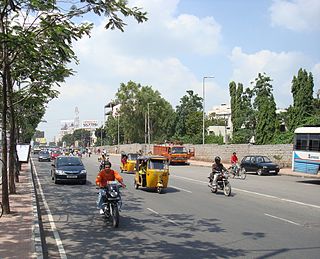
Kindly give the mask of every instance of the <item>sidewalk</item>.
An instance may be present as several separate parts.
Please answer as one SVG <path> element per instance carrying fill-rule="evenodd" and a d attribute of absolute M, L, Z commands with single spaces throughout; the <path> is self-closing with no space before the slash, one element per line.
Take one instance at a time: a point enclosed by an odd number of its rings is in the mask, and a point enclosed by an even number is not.
<path fill-rule="evenodd" d="M 9 258 L 15 258 L 19 259 L 24 258 L 42 258 L 42 249 L 39 229 L 37 209 L 35 199 L 34 189 L 32 180 L 30 164 L 22 164 L 19 178 L 20 182 L 16 184 L 17 194 L 9 195 L 10 203 L 10 214 L 4 214 L 0 219 L 0 259 Z M 2 193 L 2 184 L 0 190 Z"/>

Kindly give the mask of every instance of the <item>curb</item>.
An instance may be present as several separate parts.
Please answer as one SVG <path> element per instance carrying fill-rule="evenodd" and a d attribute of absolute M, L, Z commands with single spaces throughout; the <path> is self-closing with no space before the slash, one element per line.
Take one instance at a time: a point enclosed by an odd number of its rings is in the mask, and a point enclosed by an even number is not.
<path fill-rule="evenodd" d="M 43 248 L 41 232 L 40 223 L 41 219 L 41 215 L 39 209 L 39 202 L 37 197 L 37 193 L 34 176 L 34 172 L 33 167 L 34 167 L 32 159 L 30 157 L 30 161 L 29 163 L 30 167 L 30 171 L 32 179 L 32 187 L 31 189 L 32 203 L 33 222 L 32 227 L 32 241 L 34 245 L 34 249 L 32 257 L 33 258 L 43 259 Z"/>

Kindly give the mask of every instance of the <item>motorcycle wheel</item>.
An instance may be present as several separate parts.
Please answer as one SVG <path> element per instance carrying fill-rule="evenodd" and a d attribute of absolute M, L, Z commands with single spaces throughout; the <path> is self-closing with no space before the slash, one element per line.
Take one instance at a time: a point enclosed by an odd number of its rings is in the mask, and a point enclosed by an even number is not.
<path fill-rule="evenodd" d="M 245 178 L 246 180 L 246 171 L 243 167 L 239 172 L 240 179 L 244 180 Z"/>
<path fill-rule="evenodd" d="M 118 206 L 116 205 L 112 205 L 112 224 L 114 228 L 117 228 L 119 225 L 119 213 Z"/>
<path fill-rule="evenodd" d="M 160 195 L 162 192 L 162 188 L 161 187 L 157 187 L 157 191 Z"/>
<path fill-rule="evenodd" d="M 231 187 L 230 183 L 227 183 L 225 186 L 223 191 L 224 191 L 225 196 L 230 196 L 231 194 Z"/>

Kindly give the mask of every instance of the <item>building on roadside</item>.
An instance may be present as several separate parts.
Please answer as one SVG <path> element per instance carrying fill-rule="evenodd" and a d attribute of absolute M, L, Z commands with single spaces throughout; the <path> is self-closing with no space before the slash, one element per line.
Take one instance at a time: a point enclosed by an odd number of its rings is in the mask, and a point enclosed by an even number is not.
<path fill-rule="evenodd" d="M 209 126 L 207 129 L 207 134 L 214 134 L 217 136 L 222 136 L 224 140 L 224 143 L 228 143 L 228 141 L 232 136 L 232 130 L 231 113 L 231 109 L 230 105 L 224 104 L 224 103 L 218 106 L 214 106 L 208 113 L 208 116 L 210 116 L 215 119 L 220 119 L 224 121 L 224 125 L 222 126 L 217 125 Z"/>

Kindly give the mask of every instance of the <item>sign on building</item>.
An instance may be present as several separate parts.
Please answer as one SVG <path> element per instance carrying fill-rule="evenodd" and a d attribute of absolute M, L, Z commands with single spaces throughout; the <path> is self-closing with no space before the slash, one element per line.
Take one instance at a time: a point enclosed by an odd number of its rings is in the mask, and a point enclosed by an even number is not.
<path fill-rule="evenodd" d="M 95 129 L 99 127 L 98 122 L 97 120 L 86 120 L 82 121 L 82 128 L 87 129 Z"/>

